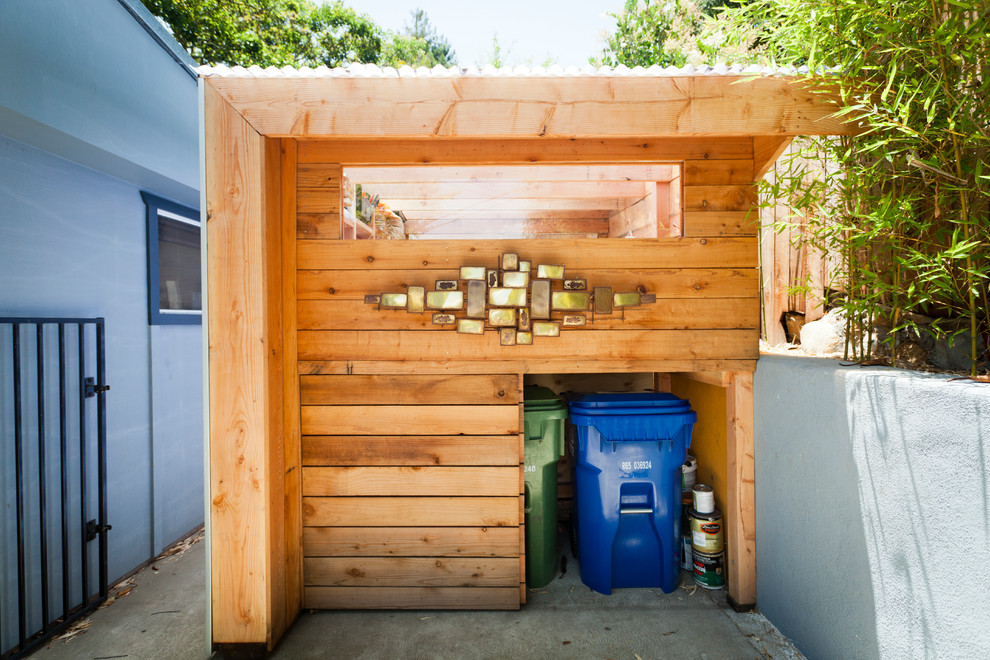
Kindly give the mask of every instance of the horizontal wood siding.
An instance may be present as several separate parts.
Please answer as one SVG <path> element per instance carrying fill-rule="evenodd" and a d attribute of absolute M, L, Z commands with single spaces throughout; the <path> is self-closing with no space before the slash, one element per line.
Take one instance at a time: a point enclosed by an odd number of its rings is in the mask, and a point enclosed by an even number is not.
<path fill-rule="evenodd" d="M 305 527 L 303 535 L 303 550 L 307 557 L 331 556 L 336 557 L 426 556 L 447 557 L 517 557 L 520 550 L 518 533 L 514 527 Z"/>
<path fill-rule="evenodd" d="M 688 137 L 655 141 L 634 139 L 458 140 L 300 140 L 296 178 L 296 335 L 301 434 L 303 598 L 305 608 L 517 609 L 526 598 L 521 458 L 523 454 L 522 373 L 543 373 L 752 371 L 758 354 L 759 306 L 752 138 L 739 137 L 713 141 Z M 638 164 L 677 169 L 666 189 L 669 217 L 659 217 L 660 239 L 452 240 L 340 240 L 341 162 L 359 165 L 438 164 L 453 172 L 458 164 L 543 163 Z M 460 266 L 496 268 L 503 253 L 515 253 L 534 264 L 564 264 L 568 278 L 585 279 L 589 285 L 655 294 L 657 302 L 605 316 L 585 312 L 587 326 L 562 330 L 559 338 L 535 338 L 532 346 L 500 346 L 497 332 L 466 336 L 432 323 L 431 314 L 381 309 L 365 302 L 365 295 L 406 291 L 411 285 L 433 290 L 436 281 L 457 279 Z M 559 495 L 566 506 L 573 492 L 569 466 L 562 462 Z M 498 208 L 477 209 L 481 222 L 497 224 Z M 590 188 L 572 187 L 572 198 L 590 194 Z"/>
<path fill-rule="evenodd" d="M 486 465 L 498 466 L 518 464 L 518 448 L 515 436 L 486 436 L 440 435 L 406 436 L 389 435 L 385 436 L 308 436 L 303 451 L 303 465 L 361 466 L 370 464 L 396 466 L 449 465 L 463 466 Z"/>
<path fill-rule="evenodd" d="M 521 392 L 518 374 L 450 375 L 446 374 L 301 375 L 300 382 L 302 449 L 304 603 L 306 607 L 391 609 L 408 607 L 518 609 L 522 586 L 522 514 L 520 418 Z"/>

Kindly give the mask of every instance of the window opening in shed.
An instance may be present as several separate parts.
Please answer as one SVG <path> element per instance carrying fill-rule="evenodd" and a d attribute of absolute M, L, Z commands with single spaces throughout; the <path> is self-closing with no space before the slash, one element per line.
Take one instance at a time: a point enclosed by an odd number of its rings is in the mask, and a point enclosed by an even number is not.
<path fill-rule="evenodd" d="M 681 237 L 681 163 L 632 164 L 427 166 L 345 166 L 343 170 L 342 238 L 380 240 L 424 239 L 453 240 L 632 238 Z"/>

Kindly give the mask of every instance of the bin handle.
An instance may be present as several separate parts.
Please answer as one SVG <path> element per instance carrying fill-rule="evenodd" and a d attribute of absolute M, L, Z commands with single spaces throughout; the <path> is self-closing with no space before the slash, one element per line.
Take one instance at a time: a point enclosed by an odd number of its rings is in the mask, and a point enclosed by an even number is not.
<path fill-rule="evenodd" d="M 653 513 L 653 508 L 627 508 L 625 509 L 620 509 L 620 514 L 634 514 Z"/>

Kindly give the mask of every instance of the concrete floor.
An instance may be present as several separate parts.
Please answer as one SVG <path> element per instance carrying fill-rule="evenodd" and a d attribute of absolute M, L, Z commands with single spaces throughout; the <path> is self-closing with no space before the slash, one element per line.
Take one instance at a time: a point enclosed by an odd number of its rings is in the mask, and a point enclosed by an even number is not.
<path fill-rule="evenodd" d="M 358 658 L 431 659 L 600 658 L 646 660 L 661 658 L 733 659 L 737 658 L 800 659 L 804 657 L 759 613 L 737 614 L 726 605 L 724 592 L 699 590 L 685 571 L 681 589 L 667 596 L 658 589 L 621 589 L 607 597 L 593 592 L 580 582 L 577 563 L 568 555 L 567 572 L 543 589 L 529 591 L 527 604 L 519 611 L 500 612 L 442 611 L 331 611 L 303 612 L 271 656 L 277 659 Z M 183 553 L 158 561 L 135 576 L 132 591 L 90 616 L 91 624 L 84 633 L 69 640 L 58 640 L 30 656 L 39 660 L 83 659 L 208 658 L 205 627 L 205 544 L 199 541 Z"/>

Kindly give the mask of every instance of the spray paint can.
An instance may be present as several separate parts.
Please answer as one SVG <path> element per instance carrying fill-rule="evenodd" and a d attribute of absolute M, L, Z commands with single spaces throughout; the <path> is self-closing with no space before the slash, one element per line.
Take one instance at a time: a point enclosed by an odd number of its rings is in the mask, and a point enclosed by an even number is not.
<path fill-rule="evenodd" d="M 724 552 L 712 553 L 706 553 L 700 552 L 695 549 L 693 553 L 693 569 L 695 582 L 704 589 L 717 590 L 723 588 L 725 584 L 725 575 Z"/>
<path fill-rule="evenodd" d="M 682 477 L 682 492 L 691 492 L 696 482 L 696 477 L 698 465 L 697 459 L 691 455 L 687 455 L 686 460 L 681 469 Z"/>
<path fill-rule="evenodd" d="M 688 517 L 691 530 L 692 544 L 695 550 L 708 554 L 724 552 L 724 543 L 722 514 L 717 508 L 709 513 L 702 513 L 692 508 L 688 513 Z"/>

